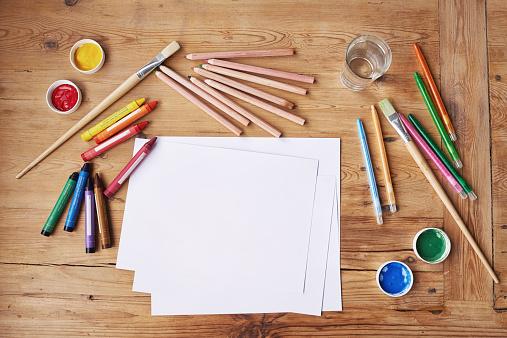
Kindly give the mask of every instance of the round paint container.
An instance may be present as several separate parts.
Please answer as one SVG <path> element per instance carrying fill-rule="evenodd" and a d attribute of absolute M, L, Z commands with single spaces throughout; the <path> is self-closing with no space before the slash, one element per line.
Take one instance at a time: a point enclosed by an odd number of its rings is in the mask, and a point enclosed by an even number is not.
<path fill-rule="evenodd" d="M 417 257 L 426 263 L 435 264 L 444 261 L 449 255 L 451 248 L 451 243 L 446 233 L 440 229 L 436 228 L 424 228 L 417 233 L 413 241 L 413 249 Z"/>
<path fill-rule="evenodd" d="M 84 39 L 79 41 L 74 44 L 70 51 L 70 62 L 74 68 L 82 73 L 87 74 L 92 74 L 100 70 L 104 63 L 105 59 L 105 54 L 101 46 L 96 41 L 89 39 Z"/>
<path fill-rule="evenodd" d="M 405 295 L 411 288 L 413 284 L 413 274 L 410 268 L 404 263 L 397 261 L 388 261 L 381 265 L 377 271 L 376 280 L 379 287 L 384 293 L 392 297 L 399 297 Z"/>
<path fill-rule="evenodd" d="M 79 89 L 73 82 L 66 80 L 60 80 L 53 83 L 49 88 L 46 94 L 46 100 L 49 107 L 54 111 L 61 114 L 68 114 L 72 113 L 78 109 L 80 105 L 82 98 L 81 93 Z"/>

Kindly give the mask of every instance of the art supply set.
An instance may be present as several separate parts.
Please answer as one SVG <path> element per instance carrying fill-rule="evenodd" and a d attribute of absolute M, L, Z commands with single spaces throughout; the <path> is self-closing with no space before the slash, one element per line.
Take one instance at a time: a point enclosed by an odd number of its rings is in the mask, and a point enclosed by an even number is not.
<path fill-rule="evenodd" d="M 133 291 L 151 293 L 152 315 L 278 312 L 293 312 L 316 315 L 328 310 L 341 311 L 340 248 L 340 139 L 288 138 L 280 142 L 281 131 L 231 99 L 236 98 L 302 126 L 306 119 L 294 113 L 295 103 L 260 89 L 258 85 L 301 95 L 307 95 L 307 89 L 281 80 L 312 84 L 316 80 L 311 76 L 224 60 L 230 58 L 285 57 L 295 54 L 293 49 L 196 53 L 185 55 L 188 60 L 206 60 L 203 64 L 190 68 L 203 79 L 183 76 L 161 63 L 180 48 L 174 41 L 152 60 L 130 77 L 54 143 L 16 177 L 22 176 L 152 72 L 163 82 L 238 137 L 244 132 L 241 128 L 254 124 L 276 138 L 230 138 L 154 137 L 149 140 L 135 139 L 134 155 L 105 190 L 98 173 L 92 178 L 90 160 L 141 132 L 150 122 L 136 122 L 154 109 L 159 101 L 148 102 L 143 98 L 133 101 L 81 134 L 83 141 L 94 140 L 97 145 L 80 155 L 85 163 L 80 172 L 70 176 L 41 233 L 50 236 L 68 200 L 72 197 L 64 229 L 68 233 L 74 231 L 81 204 L 85 204 L 85 253 L 95 253 L 97 234 L 102 248 L 111 248 L 111 241 L 105 200 L 112 197 L 125 182 L 130 178 L 116 268 L 135 271 Z M 396 112 L 387 98 L 379 102 L 380 108 L 496 283 L 497 277 L 418 148 L 422 149 L 459 196 L 475 200 L 477 196 L 456 169 L 463 165 L 453 143 L 456 135 L 420 48 L 414 44 L 417 56 L 430 87 L 429 93 L 420 75 L 414 73 L 416 84 L 450 156 L 450 161 L 413 115 L 404 116 Z M 380 38 L 366 34 L 354 40 L 346 52 L 376 58 L 376 67 L 365 77 L 357 78 L 359 67 L 353 58 L 347 59 L 341 77 L 345 87 L 357 91 L 363 89 L 388 70 L 391 62 L 391 48 Z M 407 294 L 414 283 L 414 273 L 403 262 L 387 261 L 377 270 L 377 285 L 387 296 L 398 297 Z M 448 236 L 439 228 L 422 229 L 414 238 L 413 246 L 416 256 L 425 262 L 433 264 L 441 262 L 448 256 L 451 246 Z M 71 62 L 81 73 L 94 72 L 101 68 L 105 55 L 99 44 L 92 40 L 82 40 L 71 49 Z M 383 225 L 382 207 L 363 122 L 358 118 L 357 128 L 376 221 Z M 371 114 L 381 159 L 389 212 L 397 212 L 400 205 L 396 200 L 380 123 L 376 108 L 372 104 Z M 47 99 L 52 108 L 62 113 L 77 108 L 81 93 L 68 82 L 53 85 Z M 292 233 L 290 241 L 279 240 L 288 232 Z M 146 224 L 150 231 L 140 231 L 138 224 Z M 237 80 L 255 83 L 256 88 Z"/>

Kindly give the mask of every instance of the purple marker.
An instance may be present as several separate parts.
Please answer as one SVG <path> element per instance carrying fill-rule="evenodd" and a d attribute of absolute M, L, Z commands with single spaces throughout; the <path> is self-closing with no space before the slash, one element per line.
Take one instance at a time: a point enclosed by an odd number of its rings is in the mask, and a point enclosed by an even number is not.
<path fill-rule="evenodd" d="M 95 212 L 94 193 L 92 179 L 88 177 L 85 187 L 85 223 L 85 241 L 86 253 L 95 253 Z"/>

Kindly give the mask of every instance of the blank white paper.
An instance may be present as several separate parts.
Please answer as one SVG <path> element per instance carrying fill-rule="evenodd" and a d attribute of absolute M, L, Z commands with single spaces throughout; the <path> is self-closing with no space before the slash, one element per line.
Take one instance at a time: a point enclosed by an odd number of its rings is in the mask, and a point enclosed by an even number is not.
<path fill-rule="evenodd" d="M 162 279 L 175 275 L 196 280 L 298 293 L 303 293 L 318 164 L 317 160 L 253 152 L 158 141 L 151 152 L 130 178 L 117 263 L 118 268 L 127 269 L 145 267 Z M 147 140 L 136 139 L 136 150 Z"/>
<path fill-rule="evenodd" d="M 213 314 L 260 313 L 285 312 L 295 312 L 304 314 L 317 315 L 321 314 L 331 220 L 335 191 L 335 176 L 319 176 L 318 178 L 308 254 L 307 275 L 304 294 L 298 294 L 287 292 L 276 292 L 245 288 L 243 284 L 228 285 L 218 282 L 208 283 L 198 280 L 182 279 L 177 276 L 154 279 L 151 284 L 151 293 L 152 315 L 180 315 Z M 149 280 L 154 273 L 145 268 L 137 268 L 136 273 L 136 280 L 143 279 Z"/>

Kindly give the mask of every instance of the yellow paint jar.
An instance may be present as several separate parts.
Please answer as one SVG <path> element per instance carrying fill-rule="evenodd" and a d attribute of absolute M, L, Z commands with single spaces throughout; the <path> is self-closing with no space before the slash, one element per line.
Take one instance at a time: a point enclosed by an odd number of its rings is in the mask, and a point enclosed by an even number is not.
<path fill-rule="evenodd" d="M 97 72 L 101 68 L 104 63 L 105 59 L 105 54 L 103 50 L 99 44 L 95 41 L 90 39 L 84 39 L 77 42 L 72 48 L 70 52 L 70 61 L 74 68 L 81 72 L 85 74 L 91 74 Z"/>

